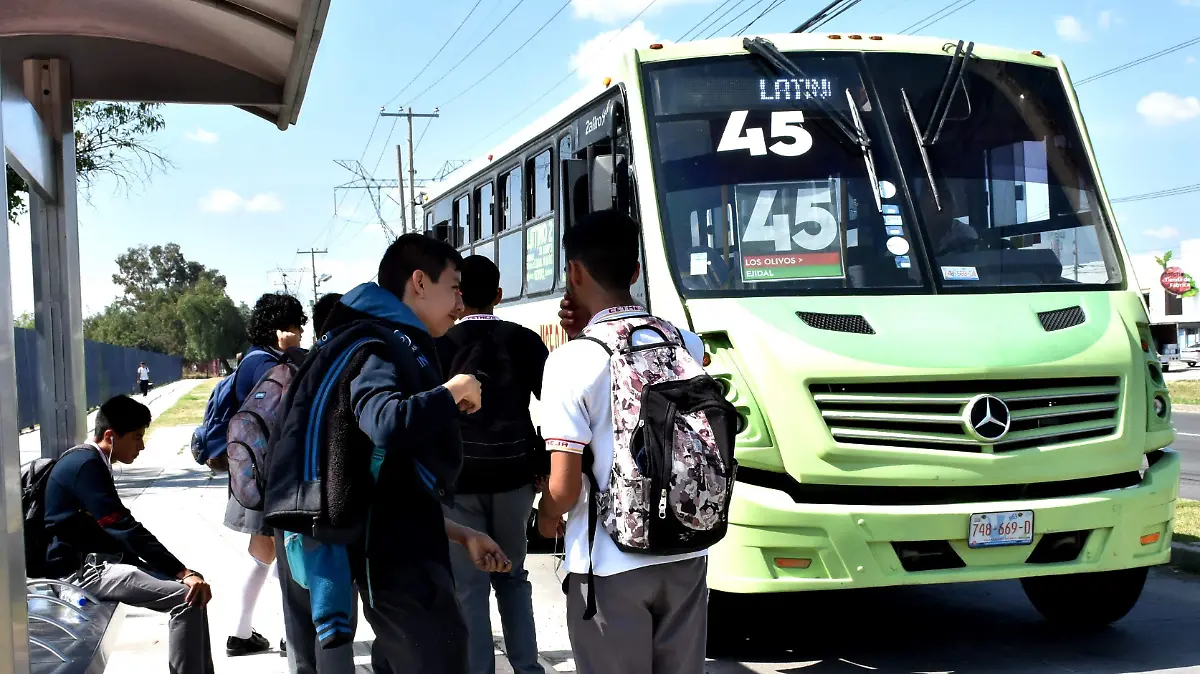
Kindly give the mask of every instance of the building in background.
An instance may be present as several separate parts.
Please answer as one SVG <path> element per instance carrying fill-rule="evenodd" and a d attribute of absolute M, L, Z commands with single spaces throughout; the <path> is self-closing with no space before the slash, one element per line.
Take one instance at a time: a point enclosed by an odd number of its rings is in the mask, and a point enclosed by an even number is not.
<path fill-rule="evenodd" d="M 1135 277 L 1149 312 L 1153 332 L 1158 344 L 1160 354 L 1178 357 L 1180 352 L 1200 348 L 1200 295 L 1193 293 L 1189 296 L 1168 292 L 1160 280 L 1164 273 L 1164 267 L 1159 261 L 1169 252 L 1165 250 L 1132 256 Z M 1200 270 L 1200 239 L 1190 239 L 1182 242 L 1178 250 L 1173 253 L 1166 267 L 1180 269 L 1185 276 Z M 1184 281 L 1190 282 L 1190 275 Z"/>

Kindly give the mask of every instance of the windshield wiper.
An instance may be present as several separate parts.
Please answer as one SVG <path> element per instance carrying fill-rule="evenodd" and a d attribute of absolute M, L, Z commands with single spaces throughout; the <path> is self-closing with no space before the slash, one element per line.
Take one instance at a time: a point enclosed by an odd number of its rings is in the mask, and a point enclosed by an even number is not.
<path fill-rule="evenodd" d="M 812 97 L 812 102 L 825 113 L 838 131 L 847 139 L 859 147 L 863 155 L 878 210 L 882 212 L 882 197 L 872 152 L 870 139 L 863 124 L 851 91 L 847 88 L 846 93 L 852 114 L 852 121 L 846 119 L 845 115 L 820 98 Z M 764 38 L 744 38 L 743 46 L 749 52 L 758 56 L 767 62 L 778 72 L 799 81 L 808 80 L 807 75 L 781 52 L 772 42 Z"/>
<path fill-rule="evenodd" d="M 901 87 L 902 101 L 916 139 L 927 178 L 937 209 L 941 212 L 942 206 L 927 149 L 935 145 L 938 141 L 955 95 L 964 85 L 966 66 L 973 52 L 974 42 L 967 43 L 964 52 L 964 40 L 958 43 L 925 131 L 921 131 L 917 121 L 915 111 L 905 89 Z"/>

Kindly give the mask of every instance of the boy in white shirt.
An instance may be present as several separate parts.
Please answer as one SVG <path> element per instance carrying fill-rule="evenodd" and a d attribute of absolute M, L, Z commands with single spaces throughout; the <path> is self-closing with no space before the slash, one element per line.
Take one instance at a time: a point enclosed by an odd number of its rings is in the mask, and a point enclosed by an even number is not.
<path fill-rule="evenodd" d="M 602 492 L 608 491 L 615 450 L 610 357 L 604 346 L 578 338 L 553 351 L 545 365 L 540 414 L 542 432 L 551 455 L 551 476 L 538 507 L 539 529 L 544 537 L 557 536 L 563 513 L 569 513 L 566 528 L 567 620 L 577 671 L 583 674 L 700 674 L 704 671 L 707 619 L 706 550 L 670 556 L 621 552 L 599 519 L 589 541 L 589 480 Z M 628 216 L 612 211 L 599 211 L 584 218 L 565 232 L 564 245 L 567 268 L 567 296 L 563 303 L 563 327 L 572 338 L 588 325 L 647 316 L 646 309 L 635 305 L 629 290 L 640 274 L 638 225 Z M 697 334 L 679 331 L 688 352 L 699 362 L 703 357 L 703 346 Z M 664 342 L 659 333 L 640 329 L 631 335 L 634 346 Z M 595 615 L 589 618 L 589 566 L 592 571 Z M 591 447 L 592 467 L 584 476 L 584 447 Z"/>

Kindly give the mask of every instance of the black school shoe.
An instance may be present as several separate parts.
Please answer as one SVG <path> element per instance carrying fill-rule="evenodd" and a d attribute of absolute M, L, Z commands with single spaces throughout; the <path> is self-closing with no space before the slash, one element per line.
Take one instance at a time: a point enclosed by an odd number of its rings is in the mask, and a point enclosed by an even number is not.
<path fill-rule="evenodd" d="M 236 657 L 261 653 L 270 650 L 271 646 L 265 637 L 256 632 L 252 632 L 252 636 L 245 639 L 230 636 L 227 640 L 226 652 L 228 657 Z"/>

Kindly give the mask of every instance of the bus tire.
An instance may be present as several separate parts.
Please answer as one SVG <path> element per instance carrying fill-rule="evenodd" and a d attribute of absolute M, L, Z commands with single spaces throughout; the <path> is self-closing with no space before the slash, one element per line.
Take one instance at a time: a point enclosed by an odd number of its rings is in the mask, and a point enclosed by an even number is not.
<path fill-rule="evenodd" d="M 1103 628 L 1125 617 L 1134 607 L 1141 595 L 1148 573 L 1148 566 L 1114 571 L 1025 578 L 1021 580 L 1022 587 L 1035 608 L 1050 622 L 1071 628 L 1082 629 Z"/>

